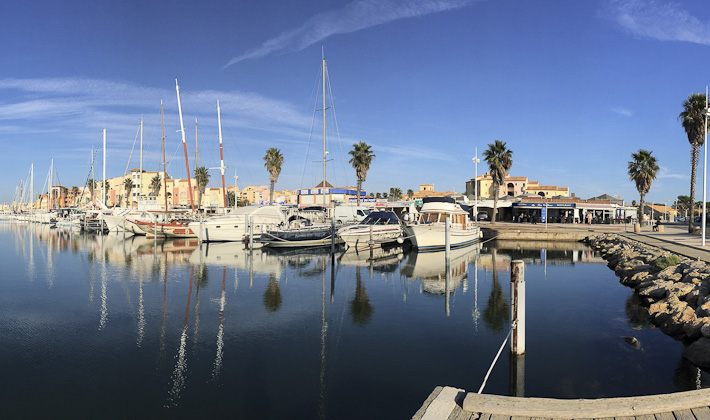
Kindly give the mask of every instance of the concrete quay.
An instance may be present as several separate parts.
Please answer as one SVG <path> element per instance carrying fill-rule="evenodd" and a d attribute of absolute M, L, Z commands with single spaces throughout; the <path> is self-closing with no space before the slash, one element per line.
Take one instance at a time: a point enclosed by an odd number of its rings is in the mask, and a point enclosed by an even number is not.
<path fill-rule="evenodd" d="M 614 233 L 632 240 L 663 249 L 690 258 L 710 263 L 710 226 L 706 238 L 706 244 L 703 248 L 701 235 L 688 233 L 688 226 L 684 224 L 663 224 L 663 232 L 654 232 L 651 226 L 643 226 L 640 233 L 633 233 L 633 225 L 623 224 L 600 225 L 576 224 L 539 224 L 503 222 L 490 223 L 481 221 L 480 226 L 484 235 L 484 240 L 495 238 L 500 240 L 551 241 L 583 241 L 585 237 L 605 233 Z"/>

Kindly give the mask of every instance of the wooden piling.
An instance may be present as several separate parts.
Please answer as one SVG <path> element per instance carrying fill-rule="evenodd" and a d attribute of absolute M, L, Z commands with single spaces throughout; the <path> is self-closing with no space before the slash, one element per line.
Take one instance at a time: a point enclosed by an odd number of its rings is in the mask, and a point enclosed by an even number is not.
<path fill-rule="evenodd" d="M 513 323 L 513 330 L 511 340 L 511 353 L 521 355 L 525 353 L 525 281 L 524 277 L 525 265 L 524 261 L 520 260 L 515 260 L 511 262 L 511 319 Z"/>

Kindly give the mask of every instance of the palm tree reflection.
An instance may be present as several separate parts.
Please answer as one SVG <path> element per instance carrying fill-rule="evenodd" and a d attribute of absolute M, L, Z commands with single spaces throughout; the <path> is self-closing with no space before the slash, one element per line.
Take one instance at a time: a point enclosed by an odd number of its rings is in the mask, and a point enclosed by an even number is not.
<path fill-rule="evenodd" d="M 629 322 L 633 327 L 634 329 L 639 330 L 648 324 L 648 309 L 641 305 L 640 297 L 636 293 L 632 293 L 629 297 L 626 302 L 625 307 L 625 312 L 627 316 Z"/>
<path fill-rule="evenodd" d="M 360 267 L 356 266 L 356 289 L 355 294 L 350 303 L 350 313 L 352 316 L 354 323 L 362 327 L 366 325 L 369 321 L 373 311 L 372 305 L 370 304 L 366 289 L 361 279 L 360 271 Z"/>
<path fill-rule="evenodd" d="M 496 251 L 494 248 L 492 252 L 493 276 L 493 282 L 487 304 L 482 316 L 483 320 L 489 328 L 495 331 L 501 331 L 509 321 L 509 306 L 505 298 L 503 290 L 498 281 L 498 275 L 496 263 Z"/>
<path fill-rule="evenodd" d="M 264 294 L 263 301 L 265 307 L 268 311 L 273 312 L 279 310 L 282 303 L 282 298 L 278 282 L 274 274 L 270 274 L 269 283 L 267 288 Z"/>

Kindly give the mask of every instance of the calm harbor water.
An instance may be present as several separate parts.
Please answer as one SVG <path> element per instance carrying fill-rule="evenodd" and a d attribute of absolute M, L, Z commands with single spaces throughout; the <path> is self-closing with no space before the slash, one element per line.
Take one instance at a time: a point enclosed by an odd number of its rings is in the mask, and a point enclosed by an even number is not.
<path fill-rule="evenodd" d="M 490 243 L 453 252 L 448 288 L 443 253 L 418 254 L 397 248 L 378 252 L 374 261 L 368 261 L 369 254 L 339 253 L 333 266 L 327 254 L 291 250 L 287 252 L 245 251 L 240 244 L 213 244 L 200 248 L 195 240 L 154 241 L 139 237 L 82 235 L 41 226 L 0 222 L 0 372 L 0 418 L 297 418 L 361 419 L 366 418 L 410 418 L 437 384 L 477 391 L 509 328 L 509 266 L 512 259 L 526 260 L 527 330 L 524 382 L 526 396 L 577 398 L 642 395 L 708 387 L 708 375 L 682 359 L 683 345 L 646 324 L 644 311 L 599 257 L 581 244 L 521 243 Z M 506 348 L 488 380 L 485 393 L 511 395 L 510 361 Z M 623 336 L 637 337 L 641 348 L 630 347 Z"/>

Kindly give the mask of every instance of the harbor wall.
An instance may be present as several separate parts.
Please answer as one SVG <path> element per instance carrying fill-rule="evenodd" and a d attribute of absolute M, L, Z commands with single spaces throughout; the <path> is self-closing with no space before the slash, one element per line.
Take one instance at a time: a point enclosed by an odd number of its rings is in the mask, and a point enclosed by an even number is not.
<path fill-rule="evenodd" d="M 526 230 L 520 229 L 504 229 L 482 228 L 483 236 L 484 240 L 492 239 L 503 240 L 526 241 L 553 241 L 576 242 L 581 242 L 589 235 L 589 231 L 585 230 L 565 231 Z"/>

